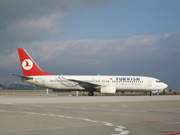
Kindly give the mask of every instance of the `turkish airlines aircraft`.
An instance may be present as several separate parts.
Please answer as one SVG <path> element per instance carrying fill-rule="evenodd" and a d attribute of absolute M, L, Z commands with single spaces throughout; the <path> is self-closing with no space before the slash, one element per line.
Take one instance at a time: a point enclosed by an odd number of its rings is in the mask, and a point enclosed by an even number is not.
<path fill-rule="evenodd" d="M 35 85 L 47 88 L 61 90 L 82 91 L 89 91 L 89 96 L 93 96 L 95 94 L 92 92 L 97 91 L 103 93 L 115 94 L 118 91 L 147 91 L 151 93 L 151 95 L 156 94 L 165 89 L 168 85 L 155 78 L 140 76 L 104 76 L 96 75 L 98 76 L 93 76 L 87 75 L 89 76 L 71 75 L 56 75 L 42 71 L 34 61 L 23 48 L 17 48 L 18 51 L 22 69 L 24 76 L 15 74 L 12 74 L 22 79 L 22 81 Z"/>

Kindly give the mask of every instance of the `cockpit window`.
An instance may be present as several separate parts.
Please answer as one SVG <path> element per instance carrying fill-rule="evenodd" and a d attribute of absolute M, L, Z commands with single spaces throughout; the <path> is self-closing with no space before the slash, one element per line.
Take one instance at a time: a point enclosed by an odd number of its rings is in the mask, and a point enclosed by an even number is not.
<path fill-rule="evenodd" d="M 156 80 L 157 84 L 158 83 L 162 82 L 160 80 Z"/>

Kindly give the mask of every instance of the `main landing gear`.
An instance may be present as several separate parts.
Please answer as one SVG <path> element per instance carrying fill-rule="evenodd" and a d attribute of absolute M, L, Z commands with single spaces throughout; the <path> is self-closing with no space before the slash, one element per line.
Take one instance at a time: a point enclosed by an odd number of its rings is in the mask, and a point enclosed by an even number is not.
<path fill-rule="evenodd" d="M 93 91 L 91 91 L 87 94 L 90 96 L 94 96 L 94 95 Z"/>

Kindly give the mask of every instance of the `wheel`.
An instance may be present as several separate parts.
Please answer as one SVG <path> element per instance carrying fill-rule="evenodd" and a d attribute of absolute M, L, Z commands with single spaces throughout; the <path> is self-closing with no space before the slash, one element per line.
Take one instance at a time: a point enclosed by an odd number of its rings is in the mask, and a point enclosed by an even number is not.
<path fill-rule="evenodd" d="M 89 92 L 88 96 L 89 95 L 90 96 L 94 96 L 94 93 L 93 92 Z"/>
<path fill-rule="evenodd" d="M 153 96 L 153 93 L 150 93 L 150 96 Z"/>

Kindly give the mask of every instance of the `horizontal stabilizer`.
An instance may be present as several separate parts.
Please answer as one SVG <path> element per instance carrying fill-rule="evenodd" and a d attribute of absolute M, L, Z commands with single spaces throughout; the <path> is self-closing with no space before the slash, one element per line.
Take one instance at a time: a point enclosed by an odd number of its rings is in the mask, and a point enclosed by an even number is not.
<path fill-rule="evenodd" d="M 22 79 L 28 80 L 33 79 L 32 77 L 24 76 L 11 73 L 13 74 L 10 74 L 21 78 Z"/>

